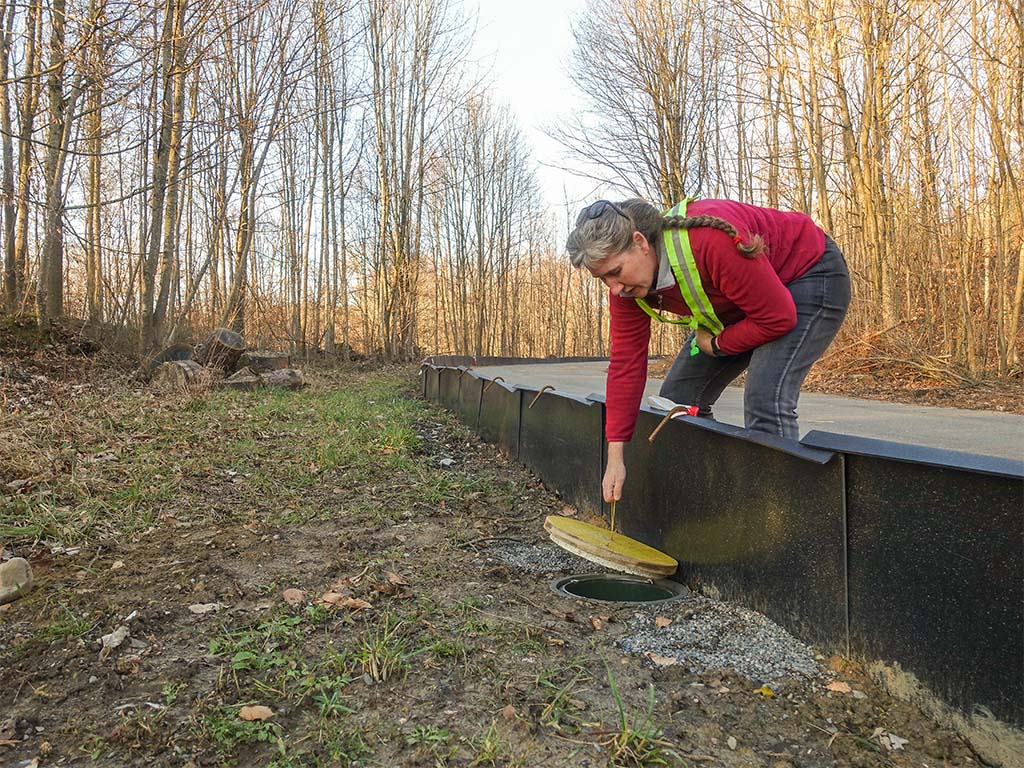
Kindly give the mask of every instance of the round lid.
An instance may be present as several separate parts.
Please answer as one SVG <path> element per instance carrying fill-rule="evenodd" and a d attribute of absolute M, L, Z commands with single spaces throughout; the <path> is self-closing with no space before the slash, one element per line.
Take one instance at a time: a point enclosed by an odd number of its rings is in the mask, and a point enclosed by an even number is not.
<path fill-rule="evenodd" d="M 660 551 L 627 536 L 574 519 L 552 515 L 545 519 L 544 527 L 553 541 L 565 550 L 591 561 L 618 571 L 657 578 L 674 574 L 679 564 L 675 559 Z"/>

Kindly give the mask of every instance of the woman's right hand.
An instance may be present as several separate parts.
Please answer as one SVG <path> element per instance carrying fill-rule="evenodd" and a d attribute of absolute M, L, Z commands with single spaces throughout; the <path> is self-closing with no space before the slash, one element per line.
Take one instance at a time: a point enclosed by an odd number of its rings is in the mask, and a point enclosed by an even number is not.
<path fill-rule="evenodd" d="M 603 497 L 606 502 L 617 501 L 622 498 L 622 490 L 626 476 L 626 470 L 623 457 L 623 443 L 619 442 L 608 443 L 608 461 L 602 484 Z"/>

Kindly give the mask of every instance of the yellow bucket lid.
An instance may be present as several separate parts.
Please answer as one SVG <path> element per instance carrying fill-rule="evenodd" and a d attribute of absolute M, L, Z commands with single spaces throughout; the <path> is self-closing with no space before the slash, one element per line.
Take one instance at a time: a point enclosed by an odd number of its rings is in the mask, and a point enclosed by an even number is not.
<path fill-rule="evenodd" d="M 674 574 L 679 566 L 675 559 L 660 551 L 627 536 L 574 519 L 552 515 L 545 519 L 544 527 L 555 544 L 572 553 L 613 570 L 654 578 L 660 578 Z"/>

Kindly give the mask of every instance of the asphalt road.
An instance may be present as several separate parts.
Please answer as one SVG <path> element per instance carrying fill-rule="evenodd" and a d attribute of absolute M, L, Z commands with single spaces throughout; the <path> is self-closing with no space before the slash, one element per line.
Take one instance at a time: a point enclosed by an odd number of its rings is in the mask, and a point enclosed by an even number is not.
<path fill-rule="evenodd" d="M 798 414 L 801 436 L 812 430 L 818 430 L 1018 460 L 1024 459 L 1024 416 L 997 412 L 910 405 L 804 392 L 800 399 Z M 478 367 L 474 371 L 490 379 L 500 375 L 506 383 L 538 387 L 550 384 L 560 391 L 584 396 L 605 391 L 606 362 L 552 363 Z M 715 418 L 720 421 L 743 426 L 742 387 L 728 387 L 715 406 Z M 657 395 L 660 385 L 660 380 L 650 379 L 645 394 Z"/>

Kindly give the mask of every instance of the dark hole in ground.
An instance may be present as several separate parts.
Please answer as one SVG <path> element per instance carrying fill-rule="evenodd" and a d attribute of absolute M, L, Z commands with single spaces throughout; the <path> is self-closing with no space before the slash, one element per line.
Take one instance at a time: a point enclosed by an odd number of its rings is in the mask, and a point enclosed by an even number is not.
<path fill-rule="evenodd" d="M 556 592 L 570 596 L 605 602 L 638 603 L 663 602 L 675 600 L 684 596 L 688 590 L 683 585 L 668 581 L 654 581 L 640 577 L 606 573 L 602 574 L 576 575 L 557 579 L 552 586 Z"/>

